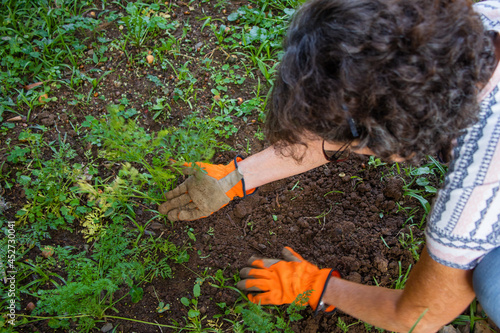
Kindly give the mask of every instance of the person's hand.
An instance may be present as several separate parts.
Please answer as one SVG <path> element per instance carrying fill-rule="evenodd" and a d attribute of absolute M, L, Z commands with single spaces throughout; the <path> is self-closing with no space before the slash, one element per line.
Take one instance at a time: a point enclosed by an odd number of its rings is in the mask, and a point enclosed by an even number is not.
<path fill-rule="evenodd" d="M 337 270 L 329 269 L 321 269 L 305 260 L 302 257 L 289 247 L 285 247 L 281 253 L 286 260 L 270 259 L 259 259 L 255 257 L 250 258 L 249 263 L 250 267 L 243 268 L 240 272 L 240 277 L 243 279 L 237 283 L 237 287 L 241 290 L 249 293 L 248 297 L 251 302 L 264 305 L 270 304 L 279 305 L 292 303 L 296 299 L 298 295 L 310 290 L 311 292 L 307 303 L 316 311 L 323 309 L 324 305 L 321 301 L 323 293 L 331 276 L 340 278 L 340 274 Z M 335 307 L 331 305 L 326 309 L 327 312 L 333 311 Z"/>
<path fill-rule="evenodd" d="M 195 220 L 209 215 L 228 204 L 235 196 L 243 197 L 253 191 L 244 192 L 244 183 L 242 174 L 238 171 L 237 162 L 242 159 L 238 157 L 233 161 L 227 165 L 216 165 L 197 162 L 198 168 L 193 168 L 190 164 L 186 164 L 185 174 L 191 175 L 187 180 L 173 190 L 166 193 L 165 197 L 167 201 L 159 206 L 158 210 L 160 214 L 166 215 L 170 221 L 187 220 Z"/>

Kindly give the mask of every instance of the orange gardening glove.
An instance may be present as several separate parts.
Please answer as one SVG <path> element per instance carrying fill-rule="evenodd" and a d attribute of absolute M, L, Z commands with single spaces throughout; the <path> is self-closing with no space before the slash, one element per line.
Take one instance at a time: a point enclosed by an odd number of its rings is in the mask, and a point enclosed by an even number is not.
<path fill-rule="evenodd" d="M 228 204 L 235 197 L 243 197 L 254 192 L 255 188 L 249 191 L 244 191 L 244 183 L 243 176 L 238 170 L 237 163 L 243 159 L 237 156 L 232 162 L 227 165 L 216 165 L 198 162 L 195 163 L 201 168 L 192 168 L 191 164 L 185 163 L 186 168 L 184 173 L 192 175 L 186 181 L 171 191 L 165 193 L 166 202 L 160 205 L 158 209 L 160 213 L 166 215 L 170 221 L 187 220 L 195 220 L 209 215 Z"/>
<path fill-rule="evenodd" d="M 240 277 L 243 279 L 237 283 L 237 287 L 243 291 L 249 292 L 248 297 L 251 302 L 264 305 L 270 304 L 279 305 L 292 303 L 296 299 L 298 295 L 308 291 L 312 291 L 309 297 L 308 304 L 316 311 L 323 310 L 324 305 L 321 301 L 323 294 L 329 280 L 331 276 L 340 278 L 340 274 L 337 270 L 329 269 L 321 269 L 305 260 L 302 257 L 289 247 L 285 247 L 282 252 L 283 256 L 286 260 L 270 259 L 258 259 L 254 257 L 250 258 L 249 263 L 252 267 L 243 268 L 240 272 Z M 325 311 L 329 312 L 334 310 L 335 306 L 329 306 Z"/>

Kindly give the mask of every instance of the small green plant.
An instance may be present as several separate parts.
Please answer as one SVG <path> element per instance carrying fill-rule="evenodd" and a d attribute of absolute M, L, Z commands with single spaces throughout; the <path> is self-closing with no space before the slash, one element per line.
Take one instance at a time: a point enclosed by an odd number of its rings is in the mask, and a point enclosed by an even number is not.
<path fill-rule="evenodd" d="M 163 30 L 175 30 L 179 24 L 176 21 L 170 22 L 159 12 L 160 6 L 155 3 L 148 6 L 146 4 L 138 2 L 134 3 L 130 1 L 125 8 L 128 14 L 128 15 L 122 18 L 123 23 L 126 25 L 130 38 L 135 46 L 141 46 L 156 35 Z"/>
<path fill-rule="evenodd" d="M 385 332 L 385 330 L 377 327 L 375 327 L 374 326 L 367 323 L 363 323 L 366 331 L 371 332 L 371 331 L 374 327 L 376 329 L 376 331 L 383 333 L 381 332 Z"/>
<path fill-rule="evenodd" d="M 341 332 L 348 332 L 350 327 L 354 326 L 360 323 L 360 321 L 355 322 L 350 324 L 345 323 L 342 319 L 343 318 L 338 317 L 337 324 L 335 325 L 343 331 Z"/>
<path fill-rule="evenodd" d="M 34 241 L 38 242 L 42 239 L 50 237 L 48 231 L 60 228 L 70 228 L 74 220 L 88 212 L 89 208 L 82 205 L 72 186 L 82 174 L 82 165 L 78 164 L 71 165 L 70 160 L 76 156 L 75 151 L 60 137 L 58 146 L 52 143 L 48 145 L 43 139 L 42 135 L 27 131 L 20 134 L 20 140 L 27 142 L 26 147 L 12 151 L 9 157 L 13 157 L 12 161 L 29 161 L 29 167 L 23 172 L 17 172 L 17 181 L 24 189 L 27 201 L 23 208 L 17 212 L 18 225 L 25 225 L 30 224 L 29 232 L 32 236 Z M 53 153 L 52 159 L 43 160 L 41 151 L 42 147 L 48 147 Z"/>
<path fill-rule="evenodd" d="M 363 183 L 364 182 L 363 178 L 362 178 L 358 176 L 351 176 L 350 178 L 352 181 L 353 185 L 353 189 L 355 189 L 358 185 Z"/>
<path fill-rule="evenodd" d="M 279 330 L 285 332 L 292 333 L 293 331 L 289 324 L 295 321 L 301 320 L 303 317 L 299 312 L 306 308 L 311 291 L 307 291 L 299 295 L 287 308 L 286 313 L 289 319 L 285 319 L 285 313 L 280 312 L 279 308 L 274 307 L 274 310 L 278 312 L 276 316 L 264 310 L 269 307 L 263 307 L 257 304 L 249 302 L 241 306 L 238 310 L 242 315 L 244 325 L 251 331 L 259 333 L 272 332 Z"/>
<path fill-rule="evenodd" d="M 170 310 L 170 304 L 165 304 L 164 302 L 160 301 L 156 310 L 156 312 L 161 313 L 165 312 L 166 311 Z"/>
<path fill-rule="evenodd" d="M 181 297 L 180 301 L 184 306 L 188 308 L 188 318 L 185 319 L 186 321 L 185 329 L 191 330 L 199 332 L 204 331 L 211 331 L 203 328 L 202 322 L 206 319 L 207 315 L 202 315 L 198 306 L 198 299 L 201 294 L 201 288 L 202 280 L 198 280 L 195 284 L 193 288 L 193 296 L 191 299 L 186 297 Z"/>
<path fill-rule="evenodd" d="M 322 219 L 324 224 L 326 221 L 326 216 L 332 211 L 333 207 L 331 205 L 329 209 L 325 209 L 323 212 L 316 216 L 312 217 L 304 217 L 309 219 L 312 218 L 317 219 L 319 224 L 322 225 Z"/>
<path fill-rule="evenodd" d="M 376 156 L 371 155 L 369 158 L 368 164 L 370 167 L 377 168 L 381 166 L 385 165 L 388 163 L 382 162 L 383 161 L 379 158 L 374 157 Z"/>
<path fill-rule="evenodd" d="M 414 237 L 412 225 L 411 225 L 406 228 L 409 230 L 409 233 L 405 233 L 401 231 L 398 239 L 403 248 L 408 249 L 411 253 L 416 262 L 417 261 L 418 261 L 420 257 L 420 251 L 422 247 L 425 242 L 424 239 L 422 239 Z"/>
<path fill-rule="evenodd" d="M 400 260 L 398 263 L 398 278 L 394 281 L 393 286 L 394 289 L 404 289 L 407 280 L 411 269 L 412 264 L 411 266 L 410 264 L 406 272 L 406 273 L 403 274 L 402 270 L 402 266 Z"/>

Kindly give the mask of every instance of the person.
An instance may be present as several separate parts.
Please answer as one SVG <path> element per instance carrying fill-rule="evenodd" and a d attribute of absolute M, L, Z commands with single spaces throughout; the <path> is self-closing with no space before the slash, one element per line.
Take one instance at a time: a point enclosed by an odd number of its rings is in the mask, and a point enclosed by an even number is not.
<path fill-rule="evenodd" d="M 434 332 L 461 314 L 476 296 L 490 318 L 498 325 L 500 321 L 500 106 L 500 71 L 497 67 L 500 21 L 500 2 L 486 1 L 474 4 L 466 0 L 311 0 L 302 5 L 295 14 L 284 42 L 284 50 L 266 119 L 266 134 L 271 146 L 243 160 L 237 158 L 226 165 L 199 164 L 205 173 L 197 172 L 177 188 L 166 193 L 166 201 L 158 209 L 171 220 L 194 220 L 208 215 L 226 205 L 235 197 L 245 197 L 261 185 L 301 173 L 342 158 L 346 152 L 374 155 L 387 160 L 417 162 L 427 155 L 437 155 L 450 162 L 445 182 L 436 199 L 426 227 L 426 244 L 402 291 L 345 281 L 334 269 L 320 269 L 287 246 L 283 251 L 284 260 L 252 257 L 240 274 L 242 278 L 237 287 L 247 292 L 250 301 L 263 304 L 284 304 L 293 302 L 298 295 L 305 292 L 312 309 L 329 311 L 335 307 L 360 320 L 391 331 L 407 332 L 415 325 L 414 332 Z"/>

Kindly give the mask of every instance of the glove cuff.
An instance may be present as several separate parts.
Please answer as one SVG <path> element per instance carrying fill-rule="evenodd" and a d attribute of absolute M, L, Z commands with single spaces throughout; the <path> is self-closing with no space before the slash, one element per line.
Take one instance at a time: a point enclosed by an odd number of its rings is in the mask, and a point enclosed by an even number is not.
<path fill-rule="evenodd" d="M 340 274 L 336 269 L 322 269 L 317 273 L 314 285 L 313 287 L 314 291 L 311 295 L 309 299 L 309 304 L 315 312 L 315 316 L 319 311 L 331 312 L 335 310 L 335 306 L 331 305 L 329 306 L 325 304 L 322 300 L 325 293 L 327 289 L 328 283 L 331 277 L 341 278 Z"/>
<path fill-rule="evenodd" d="M 241 180 L 233 187 L 228 191 L 227 190 L 226 194 L 231 200 L 235 197 L 240 197 L 244 198 L 248 196 L 249 195 L 256 193 L 254 192 L 259 188 L 249 189 L 251 190 L 246 190 L 245 182 L 243 176 L 239 171 L 238 166 L 238 162 L 242 161 L 244 159 L 239 155 L 237 155 L 234 159 L 228 166 L 231 170 L 231 172 L 235 171 L 239 173 L 241 176 Z"/>

